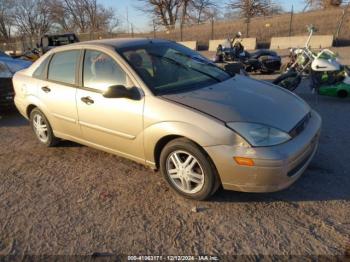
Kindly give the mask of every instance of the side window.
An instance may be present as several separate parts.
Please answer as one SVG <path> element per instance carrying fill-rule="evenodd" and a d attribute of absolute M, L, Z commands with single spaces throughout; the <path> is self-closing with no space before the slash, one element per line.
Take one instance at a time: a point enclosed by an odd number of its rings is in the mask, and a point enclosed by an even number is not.
<path fill-rule="evenodd" d="M 48 79 L 51 80 L 60 82 L 68 84 L 75 84 L 76 66 L 77 68 L 78 59 L 80 54 L 80 50 L 74 50 L 72 51 L 66 51 L 54 54 L 53 58 L 51 60 L 49 67 L 48 75 Z"/>
<path fill-rule="evenodd" d="M 113 85 L 122 85 L 126 86 L 126 74 L 114 60 L 106 54 L 99 51 L 86 50 L 84 59 L 83 76 L 83 83 L 85 87 L 103 90 Z"/>
<path fill-rule="evenodd" d="M 33 77 L 41 79 L 46 79 L 46 74 L 45 76 L 46 71 L 47 70 L 45 70 L 49 60 L 50 60 L 50 57 L 47 57 L 37 68 L 34 72 L 33 75 Z"/>

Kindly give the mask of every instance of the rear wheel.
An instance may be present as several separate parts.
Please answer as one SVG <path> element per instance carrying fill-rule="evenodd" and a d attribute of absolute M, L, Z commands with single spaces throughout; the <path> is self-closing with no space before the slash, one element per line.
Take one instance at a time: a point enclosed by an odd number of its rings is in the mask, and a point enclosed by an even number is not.
<path fill-rule="evenodd" d="M 168 143 L 162 151 L 160 158 L 160 170 L 168 183 L 176 192 L 185 197 L 197 200 L 205 200 L 215 193 L 220 184 L 220 180 L 218 178 L 216 170 L 210 158 L 205 154 L 201 148 L 194 143 L 186 139 L 180 138 L 182 139 L 176 139 Z"/>
<path fill-rule="evenodd" d="M 295 72 L 288 72 L 284 74 L 283 74 L 277 78 L 273 81 L 273 84 L 280 86 L 290 91 L 294 91 L 299 85 L 301 81 L 301 76 L 299 75 Z"/>
<path fill-rule="evenodd" d="M 31 111 L 30 116 L 30 123 L 33 130 L 38 140 L 43 144 L 49 147 L 56 145 L 58 143 L 58 139 L 54 136 L 53 132 L 48 120 L 47 119 L 43 113 L 37 108 L 36 108 Z"/>

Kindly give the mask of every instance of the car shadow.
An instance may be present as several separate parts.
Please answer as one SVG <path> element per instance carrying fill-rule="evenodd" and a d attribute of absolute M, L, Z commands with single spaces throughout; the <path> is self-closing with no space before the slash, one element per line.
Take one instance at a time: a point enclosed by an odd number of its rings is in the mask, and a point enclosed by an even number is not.
<path fill-rule="evenodd" d="M 316 181 L 309 177 L 307 173 L 305 173 L 303 178 L 298 181 L 293 185 L 291 187 L 281 191 L 272 193 L 251 193 L 232 191 L 222 189 L 217 192 L 210 200 L 212 202 L 216 202 L 220 203 L 225 202 L 238 202 L 242 203 L 249 202 L 263 202 L 267 203 L 284 201 L 282 202 L 297 202 L 320 201 L 332 201 L 337 200 L 350 201 L 349 190 L 338 190 L 335 184 L 330 186 L 334 189 L 330 190 L 329 188 L 325 191 L 325 185 L 320 182 Z M 302 186 L 302 183 L 307 180 L 312 181 L 312 186 Z"/>
<path fill-rule="evenodd" d="M 319 153 L 318 152 L 303 175 L 293 184 L 288 188 L 281 191 L 270 193 L 251 193 L 232 191 L 221 189 L 209 200 L 216 202 L 272 202 L 285 201 L 290 202 L 313 201 L 322 201 L 341 200 L 350 201 L 350 182 L 348 170 L 344 170 L 341 165 L 338 167 L 334 167 L 334 163 L 336 160 Z M 342 164 L 346 167 L 346 162 Z M 335 159 L 338 156 L 334 156 Z"/>
<path fill-rule="evenodd" d="M 83 147 L 85 146 L 80 144 L 67 140 L 62 140 L 56 145 L 54 146 L 57 148 L 70 148 L 79 147 Z"/>

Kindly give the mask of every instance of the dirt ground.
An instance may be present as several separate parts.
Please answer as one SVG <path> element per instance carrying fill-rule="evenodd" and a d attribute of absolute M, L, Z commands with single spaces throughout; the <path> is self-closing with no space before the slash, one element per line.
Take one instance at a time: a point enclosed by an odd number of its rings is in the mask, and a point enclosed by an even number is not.
<path fill-rule="evenodd" d="M 45 255 L 72 254 L 89 255 L 97 253 L 133 255 L 198 255 L 203 254 L 220 255 L 314 255 L 341 256 L 350 251 L 350 99 L 340 100 L 336 98 L 317 97 L 309 92 L 305 86 L 297 91 L 324 118 L 319 150 L 305 174 L 290 188 L 281 192 L 268 194 L 250 194 L 222 190 L 207 202 L 190 201 L 176 195 L 167 185 L 160 175 L 140 165 L 116 156 L 70 142 L 62 142 L 58 147 L 48 149 L 37 142 L 27 122 L 16 112 L 1 113 L 0 128 L 0 255 Z M 264 76 L 268 80 L 276 76 Z M 198 212 L 192 211 L 195 206 Z"/>

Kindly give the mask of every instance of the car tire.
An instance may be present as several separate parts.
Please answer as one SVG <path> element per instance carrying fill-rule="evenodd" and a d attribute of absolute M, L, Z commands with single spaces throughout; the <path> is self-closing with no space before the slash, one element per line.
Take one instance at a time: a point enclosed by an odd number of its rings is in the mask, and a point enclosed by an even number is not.
<path fill-rule="evenodd" d="M 337 92 L 337 96 L 340 98 L 345 98 L 349 95 L 348 94 L 346 90 L 340 90 Z"/>
<path fill-rule="evenodd" d="M 38 108 L 35 108 L 31 111 L 30 116 L 30 124 L 33 131 L 39 141 L 39 142 L 48 147 L 50 147 L 54 146 L 60 141 L 54 136 L 52 128 L 49 122 L 46 117 Z"/>
<path fill-rule="evenodd" d="M 187 198 L 197 200 L 205 200 L 215 193 L 221 184 L 215 167 L 208 155 L 204 152 L 205 151 L 193 142 L 187 139 L 181 138 L 170 141 L 162 150 L 160 157 L 160 170 L 165 179 L 172 188 L 179 194 Z"/>

